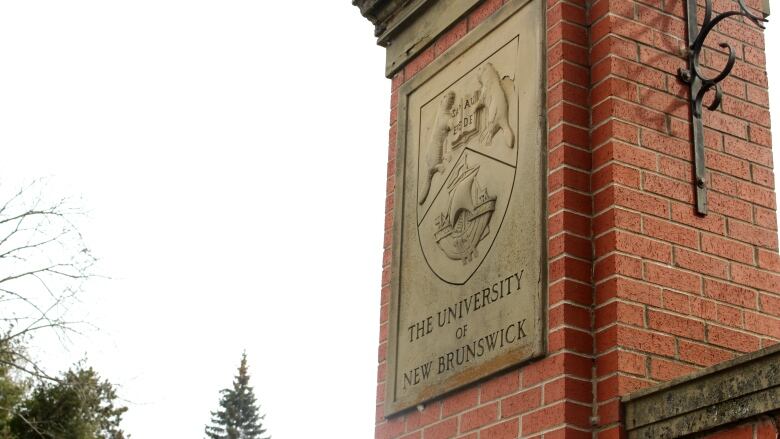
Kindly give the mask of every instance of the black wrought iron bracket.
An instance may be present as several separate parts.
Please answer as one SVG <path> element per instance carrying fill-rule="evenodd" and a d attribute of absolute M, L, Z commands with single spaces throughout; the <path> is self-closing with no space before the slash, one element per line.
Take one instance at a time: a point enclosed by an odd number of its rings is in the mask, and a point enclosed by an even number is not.
<path fill-rule="evenodd" d="M 708 77 L 703 74 L 699 59 L 705 42 L 715 27 L 724 20 L 730 17 L 743 17 L 751 21 L 761 28 L 767 20 L 756 15 L 748 9 L 743 0 L 736 0 L 740 10 L 724 12 L 713 16 L 712 0 L 705 0 L 705 9 L 703 22 L 700 29 L 697 22 L 697 12 L 698 6 L 696 0 L 686 0 L 687 4 L 688 39 L 689 43 L 687 54 L 688 58 L 688 69 L 679 69 L 678 76 L 680 80 L 690 85 L 690 100 L 692 131 L 694 146 L 695 184 L 697 193 L 696 202 L 697 214 L 706 215 L 708 211 L 707 194 L 707 176 L 704 147 L 704 132 L 702 116 L 704 98 L 710 91 L 714 91 L 714 95 L 710 104 L 705 107 L 712 111 L 717 110 L 722 101 L 723 95 L 720 83 L 729 76 L 736 62 L 735 50 L 726 42 L 719 43 L 720 47 L 728 51 L 728 59 L 722 71 L 714 76 Z"/>

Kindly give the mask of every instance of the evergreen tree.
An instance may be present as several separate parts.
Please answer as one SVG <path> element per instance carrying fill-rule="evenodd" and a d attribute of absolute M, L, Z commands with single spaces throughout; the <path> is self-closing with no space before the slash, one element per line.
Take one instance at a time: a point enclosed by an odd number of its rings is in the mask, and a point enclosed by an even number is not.
<path fill-rule="evenodd" d="M 115 406 L 116 393 L 112 384 L 100 378 L 92 368 L 85 369 L 79 366 L 74 370 L 69 370 L 55 382 L 43 382 L 36 386 L 31 395 L 22 403 L 10 422 L 11 437 L 19 439 L 125 439 L 126 437 L 120 426 L 122 416 L 128 408 Z"/>
<path fill-rule="evenodd" d="M 249 379 L 246 353 L 243 353 L 237 376 L 235 376 L 232 389 L 224 389 L 219 392 L 222 396 L 219 403 L 221 409 L 211 413 L 212 418 L 211 425 L 205 427 L 205 433 L 209 439 L 270 439 L 270 436 L 264 437 L 265 430 L 262 425 L 263 416 L 259 415 L 259 411 L 252 387 L 248 385 Z"/>

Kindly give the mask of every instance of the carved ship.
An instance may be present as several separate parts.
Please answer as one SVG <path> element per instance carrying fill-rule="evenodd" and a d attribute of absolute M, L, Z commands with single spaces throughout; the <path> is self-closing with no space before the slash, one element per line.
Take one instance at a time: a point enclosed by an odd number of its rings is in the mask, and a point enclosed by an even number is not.
<path fill-rule="evenodd" d="M 447 187 L 449 194 L 449 209 L 447 213 L 442 213 L 436 221 L 437 230 L 434 235 L 436 241 L 443 252 L 452 260 L 461 260 L 464 264 L 472 260 L 477 251 L 476 247 L 489 233 L 489 223 L 495 209 L 496 197 L 488 195 L 487 190 L 481 187 L 476 180 L 476 176 L 479 170 L 479 166 L 471 168 L 465 162 L 459 169 L 456 177 Z"/>

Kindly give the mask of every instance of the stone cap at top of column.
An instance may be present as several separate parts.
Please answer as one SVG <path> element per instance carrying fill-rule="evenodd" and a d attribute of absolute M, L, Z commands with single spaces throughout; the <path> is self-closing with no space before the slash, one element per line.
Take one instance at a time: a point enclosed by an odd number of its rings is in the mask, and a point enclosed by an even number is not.
<path fill-rule="evenodd" d="M 443 33 L 476 6 L 482 0 L 353 0 L 352 4 L 358 7 L 362 15 L 375 25 L 375 35 L 380 46 L 386 47 L 386 75 L 389 77 L 400 70 L 404 65 L 430 45 Z"/>
<path fill-rule="evenodd" d="M 635 392 L 621 398 L 625 412 L 625 424 L 629 439 L 648 439 L 662 437 L 678 437 L 708 430 L 730 423 L 780 409 L 780 344 L 778 344 L 710 367 L 690 375 Z"/>

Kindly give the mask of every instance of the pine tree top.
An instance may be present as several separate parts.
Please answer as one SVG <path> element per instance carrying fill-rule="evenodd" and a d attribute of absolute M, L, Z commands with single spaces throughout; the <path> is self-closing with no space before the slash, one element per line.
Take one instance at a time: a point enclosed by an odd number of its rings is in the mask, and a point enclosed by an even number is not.
<path fill-rule="evenodd" d="M 250 377 L 248 373 L 247 353 L 243 352 L 238 374 L 234 378 L 232 389 L 227 388 L 220 391 L 222 396 L 219 403 L 220 409 L 211 413 L 211 424 L 205 427 L 206 436 L 210 439 L 270 439 L 270 436 L 262 436 L 266 431 L 261 424 L 265 415 L 260 415 L 253 388 L 248 385 Z"/>

